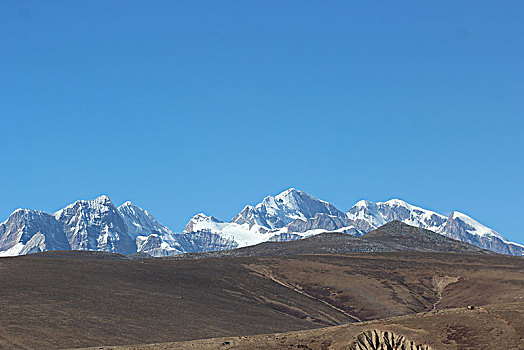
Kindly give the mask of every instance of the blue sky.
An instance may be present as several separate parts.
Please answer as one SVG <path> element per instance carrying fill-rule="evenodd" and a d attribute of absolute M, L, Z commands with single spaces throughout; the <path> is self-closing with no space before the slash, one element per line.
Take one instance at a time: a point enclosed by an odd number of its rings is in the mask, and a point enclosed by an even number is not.
<path fill-rule="evenodd" d="M 180 231 L 192 215 L 201 211 L 227 221 L 248 204 L 255 204 L 264 197 L 294 186 L 335 204 L 340 210 L 347 210 L 360 199 L 379 201 L 396 198 L 449 215 L 454 209 L 468 214 L 512 240 L 524 242 L 522 226 L 524 126 L 524 3 L 520 1 L 411 1 L 374 3 L 362 1 L 1 1 L 0 5 L 0 222 L 19 206 L 54 212 L 77 199 L 88 199 L 107 193 L 117 205 L 128 199 L 152 212 L 162 223 Z"/>

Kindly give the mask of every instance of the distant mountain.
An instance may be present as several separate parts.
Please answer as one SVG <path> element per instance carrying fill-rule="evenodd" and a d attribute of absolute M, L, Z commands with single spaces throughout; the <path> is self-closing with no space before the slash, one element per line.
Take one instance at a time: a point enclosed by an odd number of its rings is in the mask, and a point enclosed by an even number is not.
<path fill-rule="evenodd" d="M 505 239 L 497 232 L 483 225 L 466 215 L 458 212 L 454 212 L 448 217 L 442 215 L 434 212 L 411 205 L 398 199 L 395 199 L 385 202 L 374 203 L 366 201 L 360 201 L 346 213 L 355 228 L 367 231 L 377 228 L 384 224 L 393 220 L 398 220 L 407 224 L 427 229 L 451 238 L 462 241 L 503 254 L 520 255 L 524 255 L 524 246 L 513 242 L 509 242 Z"/>
<path fill-rule="evenodd" d="M 237 249 L 176 256 L 176 259 L 222 257 L 253 257 L 310 254 L 344 253 L 381 252 L 435 252 L 481 254 L 494 254 L 471 244 L 455 240 L 425 229 L 405 224 L 399 221 L 395 220 L 359 237 L 340 233 L 323 233 L 302 239 L 286 242 L 266 242 Z"/>
<path fill-rule="evenodd" d="M 267 241 L 280 241 L 295 240 L 328 231 L 334 231 L 359 236 L 394 220 L 436 232 L 442 235 L 503 254 L 524 255 L 524 246 L 505 240 L 500 234 L 482 225 L 466 215 L 456 212 L 448 217 L 407 203 L 398 199 L 375 203 L 363 200 L 358 202 L 348 212 L 343 213 L 334 206 L 297 189 L 291 188 L 274 197 L 268 196 L 255 206 L 247 206 L 229 222 L 224 222 L 201 213 L 192 218 L 186 227 L 185 233 L 204 230 L 218 234 L 238 243 L 240 247 L 256 244 Z"/>
<path fill-rule="evenodd" d="M 0 224 L 0 252 L 3 255 L 19 255 L 39 252 L 49 250 L 70 250 L 71 247 L 67 239 L 62 226 L 53 215 L 40 211 L 25 209 L 17 209 L 6 221 Z"/>
<path fill-rule="evenodd" d="M 72 250 L 108 252 L 124 254 L 145 253 L 154 256 L 160 256 L 236 248 L 238 243 L 219 234 L 205 229 L 188 233 L 174 233 L 168 228 L 160 223 L 147 211 L 130 202 L 126 202 L 117 208 L 106 195 L 90 200 L 79 200 L 53 214 L 27 209 L 18 209 L 4 222 L 0 224 L 0 256 L 10 256 L 54 250 Z"/>
<path fill-rule="evenodd" d="M 54 216 L 62 228 L 70 245 L 72 250 L 92 250 L 112 252 L 116 252 L 124 254 L 130 254 L 136 251 L 134 240 L 130 237 L 126 224 L 116 208 L 107 196 L 101 196 L 93 200 L 87 201 L 83 200 L 77 201 L 63 209 L 56 212 Z"/>
<path fill-rule="evenodd" d="M 134 239 L 139 236 L 147 236 L 153 234 L 161 235 L 172 234 L 173 232 L 168 228 L 160 223 L 147 211 L 135 205 L 132 202 L 128 201 L 118 207 L 118 212 L 123 219 L 128 231 L 129 236 Z"/>
<path fill-rule="evenodd" d="M 499 234 L 493 230 L 483 225 L 466 215 L 458 212 L 453 212 L 446 221 L 437 231 L 437 232 L 454 239 L 470 243 L 502 254 L 517 255 L 524 256 L 524 246 L 513 242 L 509 242 Z"/>
<path fill-rule="evenodd" d="M 435 231 L 435 230 L 446 222 L 446 217 L 437 213 L 414 206 L 397 199 L 393 199 L 386 202 L 375 203 L 362 200 L 355 204 L 346 214 L 354 226 L 366 232 L 379 227 L 390 221 L 397 220 L 401 221 L 407 224 Z"/>
<path fill-rule="evenodd" d="M 250 228 L 257 225 L 264 228 L 273 229 L 282 228 L 298 220 L 305 221 L 316 216 L 318 214 L 324 214 L 330 217 L 335 217 L 344 220 L 346 215 L 329 203 L 318 199 L 305 192 L 291 188 L 274 197 L 272 196 L 265 197 L 262 201 L 254 207 L 248 205 L 230 222 L 238 224 L 248 224 Z"/>
<path fill-rule="evenodd" d="M 186 226 L 184 233 L 199 232 L 208 232 L 215 233 L 235 242 L 241 247 L 268 241 L 278 241 L 287 240 L 286 237 L 293 239 L 301 238 L 327 231 L 338 231 L 358 235 L 365 233 L 365 231 L 353 227 L 351 221 L 344 212 L 337 209 L 334 205 L 316 198 L 305 192 L 292 188 L 274 196 L 265 197 L 262 202 L 254 206 L 247 206 L 229 222 L 224 222 L 202 213 L 195 215 Z"/>
<path fill-rule="evenodd" d="M 367 201 L 359 201 L 345 214 L 333 205 L 302 191 L 292 188 L 274 196 L 268 196 L 254 206 L 248 205 L 228 223 L 202 213 L 191 218 L 182 233 L 176 233 L 160 223 L 147 211 L 127 201 L 117 208 L 106 195 L 92 200 L 80 200 L 53 214 L 27 209 L 18 209 L 4 222 L 0 224 L 0 256 L 17 255 L 52 250 L 92 250 L 125 254 L 144 253 L 154 256 L 165 256 L 184 253 L 204 252 L 249 246 L 268 241 L 277 242 L 297 240 L 327 231 L 359 236 L 395 220 L 500 253 L 524 256 L 524 246 L 507 241 L 499 234 L 462 213 L 456 212 L 447 217 L 438 213 L 417 207 L 397 199 L 375 203 Z"/>
<path fill-rule="evenodd" d="M 130 216 L 122 216 L 119 211 L 107 196 L 101 196 L 92 200 L 80 200 L 52 214 L 26 209 L 17 209 L 4 223 L 0 224 L 0 255 L 5 256 L 39 252 L 51 250 L 88 250 L 130 254 L 136 252 L 136 245 L 134 236 L 137 231 L 148 234 L 153 234 L 146 229 L 154 225 L 149 222 L 144 228 L 134 227 L 132 232 L 126 223 L 131 222 Z"/>

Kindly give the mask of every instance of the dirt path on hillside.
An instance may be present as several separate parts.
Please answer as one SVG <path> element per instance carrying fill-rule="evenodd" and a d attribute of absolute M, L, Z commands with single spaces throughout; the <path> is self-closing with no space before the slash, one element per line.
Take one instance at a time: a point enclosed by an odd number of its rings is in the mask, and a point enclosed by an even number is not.
<path fill-rule="evenodd" d="M 270 269 L 266 268 L 261 268 L 258 266 L 254 266 L 250 265 L 245 267 L 257 274 L 274 282 L 282 286 L 292 290 L 305 296 L 311 299 L 318 301 L 343 314 L 346 316 L 351 318 L 358 322 L 363 321 L 355 315 L 352 315 L 342 309 L 335 306 L 326 301 L 311 295 L 306 292 L 279 279 L 274 276 Z"/>

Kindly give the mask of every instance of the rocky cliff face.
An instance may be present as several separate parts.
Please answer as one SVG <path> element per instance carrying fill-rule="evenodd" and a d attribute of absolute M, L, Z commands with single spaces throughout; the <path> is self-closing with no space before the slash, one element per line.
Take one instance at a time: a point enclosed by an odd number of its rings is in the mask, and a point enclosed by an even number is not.
<path fill-rule="evenodd" d="M 129 236 L 127 227 L 123 219 L 116 208 L 107 196 L 102 196 L 93 200 L 87 201 L 78 201 L 55 213 L 54 216 L 62 226 L 72 250 L 96 250 L 101 251 L 116 252 L 124 254 L 130 254 L 136 252 L 136 246 L 134 240 Z"/>
<path fill-rule="evenodd" d="M 138 251 L 153 256 L 167 256 L 185 253 L 206 252 L 217 250 L 224 250 L 238 248 L 238 243 L 230 239 L 225 238 L 219 234 L 207 231 L 199 231 L 197 232 L 163 235 L 154 234 L 147 236 L 140 236 L 137 240 Z"/>

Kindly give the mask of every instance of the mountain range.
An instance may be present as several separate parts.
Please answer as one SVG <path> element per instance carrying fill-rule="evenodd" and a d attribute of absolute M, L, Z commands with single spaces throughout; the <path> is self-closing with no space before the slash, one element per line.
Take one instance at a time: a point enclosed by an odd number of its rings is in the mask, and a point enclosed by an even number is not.
<path fill-rule="evenodd" d="M 228 223 L 202 213 L 191 218 L 182 233 L 176 233 L 160 223 L 147 211 L 127 201 L 117 208 L 105 194 L 93 200 L 80 200 L 52 214 L 41 211 L 28 209 L 17 209 L 0 226 L 0 256 L 12 256 L 52 250 L 91 250 L 130 254 L 138 252 L 156 256 L 166 256 L 184 253 L 205 252 L 238 248 L 269 241 L 292 241 L 325 232 L 334 232 L 360 236 L 393 221 L 399 221 L 409 225 L 432 231 L 447 237 L 499 253 L 524 256 L 524 246 L 507 240 L 498 233 L 460 212 L 454 212 L 448 216 L 414 206 L 398 199 L 375 203 L 361 200 L 346 212 L 340 211 L 333 205 L 302 191 L 292 188 L 274 196 L 268 196 L 255 206 L 248 205 Z"/>

